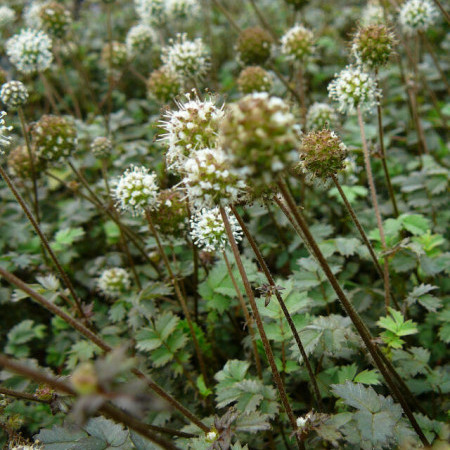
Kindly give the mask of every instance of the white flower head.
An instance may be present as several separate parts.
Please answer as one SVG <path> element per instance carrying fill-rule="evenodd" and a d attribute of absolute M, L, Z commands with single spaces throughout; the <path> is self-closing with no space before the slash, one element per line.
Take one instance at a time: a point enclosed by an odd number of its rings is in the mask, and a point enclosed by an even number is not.
<path fill-rule="evenodd" d="M 239 177 L 235 170 L 231 167 L 228 157 L 222 149 L 218 148 L 211 149 L 207 148 L 194 151 L 183 166 L 183 171 L 185 175 L 183 182 L 186 189 L 189 200 L 197 207 L 212 207 L 216 205 L 223 205 L 234 203 L 245 188 L 245 183 Z"/>
<path fill-rule="evenodd" d="M 91 142 L 90 149 L 94 155 L 99 156 L 106 156 L 110 155 L 113 149 L 113 145 L 112 142 L 109 138 L 105 137 L 97 137 Z"/>
<path fill-rule="evenodd" d="M 205 208 L 196 212 L 191 220 L 191 228 L 190 235 L 195 245 L 206 251 L 211 252 L 218 250 L 224 250 L 229 241 L 219 208 L 217 207 L 211 209 L 207 209 Z M 235 217 L 229 214 L 229 209 L 225 208 L 229 219 L 231 229 L 234 237 L 237 242 L 242 239 L 242 231 Z"/>
<path fill-rule="evenodd" d="M 193 150 L 204 148 L 214 148 L 218 140 L 218 130 L 220 122 L 224 116 L 223 108 L 216 106 L 214 97 L 202 101 L 197 97 L 191 98 L 190 94 L 186 94 L 186 101 L 177 101 L 178 111 L 168 111 L 161 123 L 161 128 L 166 132 L 158 139 L 168 146 L 166 157 L 167 168 L 172 171 L 179 171 L 185 160 Z"/>
<path fill-rule="evenodd" d="M 49 68 L 53 60 L 53 56 L 51 50 L 52 42 L 49 36 L 45 33 L 41 31 L 30 29 L 22 29 L 19 34 L 15 35 L 6 42 L 6 51 L 9 58 L 19 71 L 26 74 L 30 74 L 38 72 L 42 72 Z"/>
<path fill-rule="evenodd" d="M 360 19 L 361 26 L 366 26 L 374 24 L 381 24 L 385 22 L 384 11 L 378 0 L 370 0 L 367 4 L 362 10 L 361 15 L 361 21 Z"/>
<path fill-rule="evenodd" d="M 0 93 L 0 97 L 2 102 L 10 109 L 15 109 L 23 105 L 27 102 L 29 95 L 26 86 L 22 82 L 18 81 L 11 81 L 2 85 Z"/>
<path fill-rule="evenodd" d="M 439 16 L 439 12 L 430 0 L 408 0 L 401 6 L 399 14 L 399 21 L 402 28 L 407 34 L 412 34 L 421 31 L 426 31 L 433 25 Z"/>
<path fill-rule="evenodd" d="M 328 85 L 329 97 L 338 102 L 339 106 L 338 108 L 340 112 L 354 113 L 359 106 L 361 110 L 371 110 L 377 103 L 380 93 L 376 86 L 375 80 L 367 73 L 360 68 L 355 66 L 348 66 L 338 74 L 335 75 L 335 79 Z"/>
<path fill-rule="evenodd" d="M 7 114 L 5 111 L 0 111 L 0 156 L 3 152 L 3 149 L 7 148 L 10 145 L 11 141 L 11 137 L 6 134 L 11 131 L 12 127 L 6 125 L 4 118 Z"/>
<path fill-rule="evenodd" d="M 97 280 L 97 284 L 99 289 L 105 296 L 114 298 L 119 296 L 122 293 L 130 288 L 130 275 L 125 269 L 116 267 L 116 268 L 105 269 Z"/>
<path fill-rule="evenodd" d="M 118 206 L 123 210 L 128 210 L 135 214 L 143 213 L 147 209 L 151 210 L 156 208 L 158 204 L 158 194 L 157 175 L 153 172 L 149 173 L 149 169 L 142 166 L 131 166 L 119 179 L 114 191 L 114 196 L 118 202 Z"/>
<path fill-rule="evenodd" d="M 201 78 L 206 74 L 210 66 L 209 57 L 209 53 L 202 39 L 198 38 L 191 40 L 187 40 L 187 34 L 177 34 L 176 40 L 170 40 L 170 45 L 163 48 L 161 57 L 163 62 L 169 69 L 178 74 L 183 81 L 193 78 Z"/>
<path fill-rule="evenodd" d="M 156 41 L 156 36 L 155 32 L 152 27 L 144 24 L 138 24 L 130 29 L 126 37 L 126 46 L 128 53 L 130 57 L 137 56 L 149 50 Z"/>
<path fill-rule="evenodd" d="M 14 22 L 16 18 L 16 14 L 14 10 L 11 8 L 7 6 L 0 6 L 0 30 L 2 30 L 10 25 Z"/>
<path fill-rule="evenodd" d="M 135 8 L 136 12 L 140 19 L 143 24 L 148 25 L 159 25 L 164 18 L 165 14 L 165 10 L 164 6 L 165 0 L 134 0 Z"/>
<path fill-rule="evenodd" d="M 27 27 L 37 29 L 42 27 L 42 23 L 40 15 L 41 8 L 46 2 L 47 4 L 47 0 L 34 0 L 25 8 L 23 13 L 24 21 Z"/>
<path fill-rule="evenodd" d="M 200 11 L 199 0 L 165 0 L 165 7 L 166 13 L 168 17 L 173 18 L 191 16 L 196 14 Z"/>
<path fill-rule="evenodd" d="M 281 38 L 281 52 L 289 58 L 295 61 L 303 62 L 309 58 L 312 54 L 314 49 L 314 37 L 312 31 L 300 24 L 297 24 L 287 31 Z"/>
<path fill-rule="evenodd" d="M 207 435 L 205 437 L 205 438 L 208 443 L 212 443 L 216 441 L 217 440 L 219 436 L 217 431 L 214 429 L 205 434 Z"/>
<path fill-rule="evenodd" d="M 308 109 L 307 116 L 307 129 L 321 129 L 326 127 L 333 128 L 338 121 L 338 117 L 334 108 L 326 103 L 316 102 Z"/>

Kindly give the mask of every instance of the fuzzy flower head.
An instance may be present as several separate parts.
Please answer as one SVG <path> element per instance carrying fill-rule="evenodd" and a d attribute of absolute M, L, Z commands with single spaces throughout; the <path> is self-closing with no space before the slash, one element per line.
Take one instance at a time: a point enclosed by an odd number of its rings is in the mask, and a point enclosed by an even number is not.
<path fill-rule="evenodd" d="M 75 151 L 77 143 L 77 133 L 73 121 L 66 118 L 52 115 L 44 115 L 33 127 L 31 131 L 33 145 L 37 156 L 47 161 L 59 162 L 70 156 Z"/>
<path fill-rule="evenodd" d="M 128 55 L 127 48 L 126 44 L 117 41 L 113 41 L 113 42 L 105 44 L 102 50 L 101 59 L 104 66 L 109 69 L 110 65 L 113 70 L 121 70 L 128 60 Z"/>
<path fill-rule="evenodd" d="M 413 34 L 420 31 L 423 32 L 428 30 L 435 22 L 439 16 L 439 12 L 430 0 L 408 0 L 401 6 L 398 19 L 401 26 L 405 33 L 409 34 Z"/>
<path fill-rule="evenodd" d="M 364 72 L 360 67 L 348 66 L 337 75 L 334 80 L 328 85 L 329 97 L 339 103 L 339 111 L 343 112 L 352 113 L 359 107 L 363 110 L 369 110 L 377 104 L 377 98 L 379 94 L 374 80 L 368 73 Z"/>
<path fill-rule="evenodd" d="M 14 176 L 24 180 L 31 179 L 33 171 L 33 167 L 32 166 L 27 148 L 25 145 L 19 145 L 10 151 L 7 157 L 7 163 L 10 173 Z M 45 165 L 45 161 L 42 160 L 35 157 L 33 147 L 32 150 L 32 154 L 34 158 L 34 169 L 37 176 L 44 169 Z"/>
<path fill-rule="evenodd" d="M 310 58 L 314 50 L 314 37 L 312 31 L 302 25 L 297 24 L 283 35 L 281 39 L 281 52 L 293 61 L 304 62 Z"/>
<path fill-rule="evenodd" d="M 273 79 L 270 73 L 266 71 L 266 70 L 259 66 L 249 66 L 242 70 L 237 81 L 240 91 L 244 94 L 249 94 L 257 92 L 268 92 L 272 89 L 273 83 Z"/>
<path fill-rule="evenodd" d="M 153 172 L 149 173 L 149 169 L 142 166 L 131 166 L 119 179 L 114 191 L 114 196 L 116 199 L 119 207 L 123 210 L 128 210 L 135 214 L 143 213 L 147 209 L 152 210 L 156 208 L 158 204 L 158 192 L 157 175 Z"/>
<path fill-rule="evenodd" d="M 0 6 L 0 30 L 3 30 L 14 22 L 16 18 L 16 14 L 14 10 L 11 8 L 7 6 Z"/>
<path fill-rule="evenodd" d="M 345 169 L 345 162 L 347 155 L 347 149 L 345 145 L 337 135 L 333 131 L 326 129 L 318 131 L 312 131 L 303 136 L 299 151 L 300 161 L 300 165 L 306 173 L 321 179 L 326 179 Z"/>
<path fill-rule="evenodd" d="M 7 135 L 12 129 L 12 127 L 6 125 L 4 117 L 7 115 L 5 111 L 0 111 L 0 155 L 3 154 L 3 150 L 9 146 L 11 142 L 11 138 Z"/>
<path fill-rule="evenodd" d="M 311 105 L 307 112 L 307 128 L 313 130 L 315 129 L 332 128 L 336 125 L 338 121 L 338 117 L 336 113 L 335 109 L 326 103 L 315 102 L 313 105 Z"/>
<path fill-rule="evenodd" d="M 193 204 L 198 207 L 212 207 L 218 205 L 225 205 L 235 202 L 245 186 L 244 182 L 239 178 L 236 172 L 230 165 L 229 159 L 222 149 L 218 148 L 211 149 L 207 148 L 194 151 L 183 166 L 183 171 L 185 175 L 183 180 L 187 193 L 188 197 Z"/>
<path fill-rule="evenodd" d="M 167 17 L 172 18 L 185 18 L 196 14 L 200 11 L 199 4 L 199 0 L 165 0 L 165 9 Z"/>
<path fill-rule="evenodd" d="M 394 36 L 385 25 L 371 25 L 359 29 L 353 40 L 352 50 L 358 62 L 369 68 L 375 69 L 380 67 L 386 65 L 392 53 L 394 45 Z"/>
<path fill-rule="evenodd" d="M 167 145 L 168 149 L 166 156 L 167 167 L 172 171 L 176 171 L 180 170 L 186 158 L 190 155 L 193 150 L 205 148 L 214 148 L 218 140 L 218 131 L 220 122 L 224 116 L 223 109 L 216 106 L 214 97 L 202 101 L 198 98 L 193 98 L 187 93 L 185 102 L 181 102 L 177 101 L 178 111 L 168 111 L 165 115 L 165 120 L 161 121 L 161 126 L 165 132 L 160 139 Z"/>
<path fill-rule="evenodd" d="M 164 104 L 169 102 L 180 93 L 181 87 L 179 77 L 167 67 L 164 66 L 159 69 L 152 72 L 147 82 L 147 96 L 151 99 Z"/>
<path fill-rule="evenodd" d="M 51 1 L 42 6 L 39 11 L 39 15 L 41 27 L 51 36 L 58 39 L 64 38 L 67 34 L 72 23 L 71 13 L 61 4 L 55 1 Z"/>
<path fill-rule="evenodd" d="M 238 60 L 244 65 L 262 65 L 268 60 L 271 55 L 272 45 L 273 41 L 269 33 L 260 27 L 251 27 L 253 28 L 248 28 L 242 31 L 238 38 L 236 46 L 236 51 L 238 56 Z"/>
<path fill-rule="evenodd" d="M 0 98 L 3 103 L 9 109 L 13 110 L 18 108 L 24 105 L 27 101 L 29 96 L 28 91 L 26 87 L 22 82 L 18 81 L 11 81 L 2 85 L 0 93 Z"/>
<path fill-rule="evenodd" d="M 212 252 L 218 250 L 223 251 L 229 241 L 227 235 L 220 211 L 218 207 L 211 209 L 203 209 L 197 212 L 191 220 L 191 228 L 190 235 L 195 245 L 208 252 Z M 234 238 L 238 243 L 242 238 L 242 231 L 235 217 L 229 214 L 229 209 L 227 213 Z"/>
<path fill-rule="evenodd" d="M 94 155 L 100 157 L 109 156 L 111 153 L 113 149 L 113 145 L 110 139 L 106 137 L 97 137 L 91 142 L 90 149 Z"/>
<path fill-rule="evenodd" d="M 185 200 L 181 192 L 172 188 L 160 191 L 158 198 L 158 207 L 151 212 L 152 217 L 155 224 L 159 231 L 164 235 L 181 236 L 185 232 L 187 223 L 188 213 Z"/>
<path fill-rule="evenodd" d="M 136 12 L 140 19 L 143 24 L 148 25 L 158 25 L 164 17 L 165 10 L 164 6 L 165 0 L 134 0 L 135 8 Z"/>
<path fill-rule="evenodd" d="M 19 34 L 15 35 L 6 42 L 6 51 L 9 58 L 19 71 L 25 74 L 32 74 L 38 72 L 42 72 L 49 68 L 53 60 L 51 49 L 52 43 L 48 35 L 42 31 L 30 29 L 22 29 Z"/>
<path fill-rule="evenodd" d="M 171 71 L 175 73 L 184 81 L 193 78 L 202 78 L 207 72 L 210 66 L 209 59 L 209 53 L 201 38 L 197 38 L 193 40 L 187 40 L 187 34 L 177 34 L 176 40 L 170 40 L 170 45 L 163 48 L 161 57 L 163 62 Z"/>
<path fill-rule="evenodd" d="M 272 97 L 265 93 L 256 93 L 244 97 L 236 103 L 230 105 L 221 127 L 221 144 L 225 151 L 231 156 L 233 165 L 248 181 L 249 186 L 256 196 L 262 194 L 267 190 L 270 183 L 295 160 L 299 143 L 297 132 L 296 120 L 287 103 L 277 97 Z"/>
<path fill-rule="evenodd" d="M 147 25 L 143 24 L 139 24 L 130 28 L 126 37 L 126 46 L 128 53 L 129 57 L 138 56 L 148 51 L 156 41 L 156 36 L 153 28 Z"/>
<path fill-rule="evenodd" d="M 364 27 L 369 25 L 380 24 L 384 23 L 385 21 L 384 11 L 382 6 L 378 0 L 369 0 L 366 6 L 362 9 L 360 24 Z"/>
<path fill-rule="evenodd" d="M 97 281 L 98 288 L 105 296 L 113 298 L 117 298 L 122 293 L 128 290 L 131 284 L 130 277 L 129 273 L 125 269 L 117 267 L 104 270 L 101 274 Z"/>

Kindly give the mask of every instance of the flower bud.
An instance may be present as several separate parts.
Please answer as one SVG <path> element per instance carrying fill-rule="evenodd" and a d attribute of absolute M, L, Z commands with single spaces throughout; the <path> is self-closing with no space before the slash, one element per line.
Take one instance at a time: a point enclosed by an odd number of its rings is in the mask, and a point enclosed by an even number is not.
<path fill-rule="evenodd" d="M 314 48 L 314 39 L 312 31 L 303 26 L 304 25 L 297 24 L 283 35 L 281 39 L 281 52 L 289 58 L 295 61 L 302 62 L 306 61 L 312 55 Z"/>
<path fill-rule="evenodd" d="M 236 49 L 239 61 L 245 65 L 262 65 L 268 60 L 271 55 L 272 39 L 269 33 L 260 27 L 254 27 L 252 28 L 248 28 L 242 31 L 238 38 Z"/>
<path fill-rule="evenodd" d="M 240 91 L 244 94 L 249 94 L 257 92 L 268 92 L 272 89 L 273 83 L 272 75 L 260 66 L 249 66 L 242 70 L 237 81 Z"/>
<path fill-rule="evenodd" d="M 100 157 L 105 157 L 111 155 L 113 149 L 113 145 L 110 139 L 106 137 L 96 137 L 92 142 L 90 146 L 90 149 L 95 156 Z"/>
<path fill-rule="evenodd" d="M 180 81 L 177 75 L 165 66 L 164 66 L 159 69 L 152 72 L 147 82 L 147 94 L 149 98 L 165 104 L 172 100 L 180 93 L 181 87 Z"/>
<path fill-rule="evenodd" d="M 353 40 L 353 44 L 352 49 L 358 61 L 370 68 L 374 68 L 375 69 L 387 64 L 393 50 L 394 38 L 393 34 L 389 31 L 385 25 L 370 25 L 366 27 L 359 29 Z"/>
<path fill-rule="evenodd" d="M 174 189 L 161 190 L 158 197 L 158 205 L 156 209 L 151 212 L 152 217 L 156 226 L 163 235 L 182 236 L 186 228 L 186 224 L 188 216 L 186 202 L 183 198 L 180 192 Z"/>
<path fill-rule="evenodd" d="M 128 273 L 125 269 L 116 267 L 104 270 L 101 274 L 97 281 L 98 288 L 106 297 L 115 298 L 119 297 L 121 293 L 127 291 L 130 287 L 130 277 Z"/>

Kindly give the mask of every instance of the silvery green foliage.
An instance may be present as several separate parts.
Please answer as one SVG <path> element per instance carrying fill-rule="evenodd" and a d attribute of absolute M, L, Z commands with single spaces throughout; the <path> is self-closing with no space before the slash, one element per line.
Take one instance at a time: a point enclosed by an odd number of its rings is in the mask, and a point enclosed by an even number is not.
<path fill-rule="evenodd" d="M 428 0 L 408 0 L 401 6 L 398 19 L 403 31 L 408 34 L 412 34 L 421 31 L 423 32 L 428 30 L 435 22 L 439 16 L 439 13 L 432 1 Z"/>
<path fill-rule="evenodd" d="M 52 42 L 49 36 L 42 31 L 34 30 L 29 28 L 27 29 L 22 29 L 19 33 L 15 35 L 6 42 L 6 51 L 9 58 L 19 71 L 25 74 L 30 74 L 38 72 L 42 72 L 49 68 L 53 60 L 53 56 L 51 50 L 52 46 Z"/>

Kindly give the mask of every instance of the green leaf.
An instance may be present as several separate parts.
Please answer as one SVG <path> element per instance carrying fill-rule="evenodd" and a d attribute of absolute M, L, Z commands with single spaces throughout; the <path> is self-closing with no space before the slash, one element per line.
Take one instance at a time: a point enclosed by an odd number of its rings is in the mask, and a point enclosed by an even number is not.
<path fill-rule="evenodd" d="M 5 352 L 18 358 L 27 357 L 29 354 L 29 348 L 26 344 L 34 339 L 42 339 L 45 335 L 46 325 L 34 325 L 34 320 L 25 320 L 14 326 L 7 334 L 8 342 L 5 348 Z"/>
<path fill-rule="evenodd" d="M 405 229 L 414 235 L 419 235 L 427 232 L 430 228 L 430 221 L 422 215 L 418 214 L 402 214 L 398 219 L 401 223 Z"/>
<path fill-rule="evenodd" d="M 54 240 L 52 244 L 52 248 L 56 251 L 61 251 L 70 246 L 75 242 L 79 240 L 84 236 L 85 232 L 80 226 L 76 228 L 67 228 L 59 230 L 56 234 Z"/>
<path fill-rule="evenodd" d="M 356 375 L 353 380 L 354 382 L 369 385 L 379 385 L 381 384 L 380 377 L 377 371 L 373 370 L 370 370 L 366 369 Z"/>

